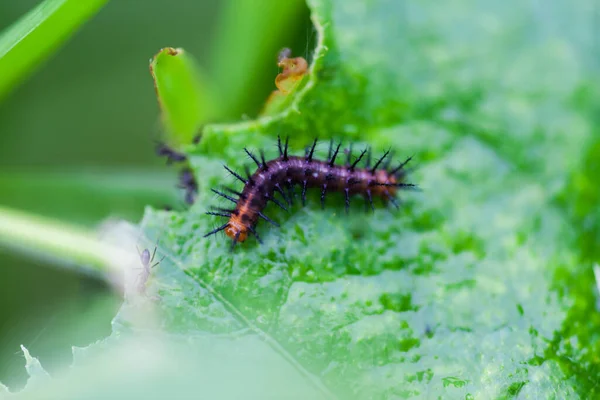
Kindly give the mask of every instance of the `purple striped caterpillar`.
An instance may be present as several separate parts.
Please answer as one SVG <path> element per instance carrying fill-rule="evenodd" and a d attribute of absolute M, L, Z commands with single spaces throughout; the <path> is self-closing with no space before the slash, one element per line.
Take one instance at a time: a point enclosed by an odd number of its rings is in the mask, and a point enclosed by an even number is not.
<path fill-rule="evenodd" d="M 252 175 L 247 168 L 245 178 L 225 165 L 225 169 L 244 185 L 241 192 L 228 188 L 224 188 L 228 193 L 214 189 L 213 192 L 235 204 L 234 208 L 215 208 L 206 214 L 227 218 L 227 223 L 207 233 L 204 238 L 224 230 L 227 236 L 232 237 L 232 248 L 239 242 L 245 241 L 250 233 L 254 235 L 259 243 L 263 243 L 255 229 L 258 221 L 262 219 L 278 227 L 277 223 L 265 215 L 263 211 L 269 200 L 287 211 L 286 206 L 275 197 L 275 193 L 279 193 L 289 207 L 293 204 L 294 194 L 293 187 L 300 184 L 302 204 L 306 204 L 306 191 L 310 188 L 319 188 L 321 192 L 321 207 L 324 208 L 326 193 L 331 192 L 342 192 L 345 196 L 345 208 L 348 213 L 350 202 L 350 196 L 361 195 L 365 198 L 365 205 L 374 211 L 373 198 L 381 198 L 384 204 L 391 203 L 398 209 L 396 198 L 398 189 L 414 189 L 418 187 L 414 184 L 404 182 L 407 174 L 406 165 L 411 161 L 412 155 L 392 169 L 390 150 L 386 151 L 371 167 L 371 148 L 364 149 L 356 159 L 352 160 L 352 147 L 348 148 L 346 164 L 342 165 L 335 164 L 341 145 L 334 146 L 333 140 L 329 143 L 328 160 L 320 160 L 313 158 L 318 139 L 313 140 L 312 146 L 307 148 L 304 156 L 295 156 L 288 154 L 289 136 L 282 147 L 281 137 L 277 139 L 279 157 L 269 161 L 265 160 L 264 152 L 260 150 L 260 159 L 246 148 L 243 149 L 258 167 Z M 358 167 L 359 162 L 364 159 L 365 163 L 364 167 Z"/>

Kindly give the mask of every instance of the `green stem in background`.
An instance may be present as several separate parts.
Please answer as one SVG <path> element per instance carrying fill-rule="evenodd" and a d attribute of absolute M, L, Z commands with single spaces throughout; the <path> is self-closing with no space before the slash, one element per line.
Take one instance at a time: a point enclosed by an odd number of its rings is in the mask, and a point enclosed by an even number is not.
<path fill-rule="evenodd" d="M 0 206 L 0 246 L 4 246 L 14 248 L 28 254 L 35 253 L 60 260 L 62 264 L 67 265 L 76 272 L 88 275 L 100 275 L 107 278 L 120 270 L 120 266 L 127 265 L 134 261 L 135 252 L 128 252 L 120 248 L 102 242 L 90 231 L 58 221 L 53 220 Z"/>
<path fill-rule="evenodd" d="M 273 80 L 277 72 L 277 53 L 280 49 L 282 38 L 288 36 L 291 40 L 302 20 L 299 16 L 305 4 L 304 0 L 272 0 L 257 2 L 253 0 L 232 0 L 225 2 L 217 29 L 216 38 L 212 53 L 210 71 L 222 96 L 223 104 L 227 104 L 227 115 L 238 118 L 247 104 L 262 104 L 265 98 L 255 99 L 256 78 L 262 75 L 264 69 L 270 67 L 269 71 L 273 71 Z"/>
<path fill-rule="evenodd" d="M 169 47 L 160 50 L 151 61 L 150 69 L 154 82 L 156 93 L 161 110 L 162 121 L 166 131 L 170 145 L 178 147 L 182 144 L 189 144 L 199 132 L 201 125 L 212 118 L 219 116 L 222 110 L 217 93 L 213 88 L 210 81 L 191 55 L 183 50 Z"/>
<path fill-rule="evenodd" d="M 77 171 L 65 169 L 35 169 L 20 170 L 13 168 L 0 169 L 0 204 L 22 210 L 91 228 L 110 216 L 136 222 L 142 215 L 144 207 L 149 204 L 159 207 L 167 205 L 177 209 L 182 201 L 175 188 L 176 176 L 175 171 L 167 169 L 162 170 L 127 168 L 118 169 L 108 168 L 81 168 Z M 40 198 L 39 193 L 45 194 Z"/>
<path fill-rule="evenodd" d="M 44 60 L 56 51 L 57 47 L 70 37 L 78 28 L 98 11 L 108 0 L 45 0 L 26 14 L 12 25 L 0 33 L 0 102 L 17 85 L 42 64 Z"/>

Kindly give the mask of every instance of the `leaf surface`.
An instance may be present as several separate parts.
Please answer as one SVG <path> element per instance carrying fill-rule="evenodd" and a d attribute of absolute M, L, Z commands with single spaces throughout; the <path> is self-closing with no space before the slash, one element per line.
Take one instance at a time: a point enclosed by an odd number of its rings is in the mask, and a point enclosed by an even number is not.
<path fill-rule="evenodd" d="M 582 51 L 586 45 L 576 33 L 559 29 L 561 18 L 573 17 L 561 3 L 554 4 L 543 24 L 524 5 L 456 1 L 442 8 L 431 2 L 417 4 L 392 1 L 356 2 L 311 0 L 314 22 L 322 35 L 308 83 L 287 112 L 251 123 L 206 127 L 201 144 L 189 150 L 201 184 L 198 203 L 184 219 L 198 227 L 186 242 L 189 250 L 179 255 L 191 276 L 208 283 L 285 348 L 299 362 L 341 398 L 386 398 L 419 396 L 459 398 L 536 397 L 569 397 L 592 390 L 585 373 L 574 375 L 549 343 L 562 333 L 578 294 L 565 292 L 566 277 L 584 269 L 570 214 L 557 202 L 569 189 L 571 177 L 580 169 L 587 145 L 595 140 L 593 127 L 574 100 L 593 75 Z M 290 135 L 299 154 L 313 137 L 353 140 L 355 148 L 370 145 L 382 151 L 390 147 L 403 157 L 415 154 L 419 164 L 411 179 L 423 188 L 423 193 L 404 193 L 402 211 L 378 210 L 373 216 L 362 213 L 362 204 L 353 204 L 349 217 L 343 214 L 343 200 L 332 195 L 324 212 L 319 209 L 317 193 L 304 209 L 295 208 L 290 216 L 270 206 L 267 213 L 283 224 L 279 231 L 263 224 L 258 232 L 266 243 L 260 247 L 250 240 L 230 255 L 228 238 L 199 238 L 219 224 L 199 214 L 218 200 L 207 189 L 222 183 L 228 174 L 219 167 L 223 162 L 239 171 L 249 161 L 240 156 L 242 147 L 265 148 L 273 156 L 276 135 Z M 590 284 L 581 295 L 588 299 L 594 287 Z M 177 234 L 185 238 L 187 226 Z"/>

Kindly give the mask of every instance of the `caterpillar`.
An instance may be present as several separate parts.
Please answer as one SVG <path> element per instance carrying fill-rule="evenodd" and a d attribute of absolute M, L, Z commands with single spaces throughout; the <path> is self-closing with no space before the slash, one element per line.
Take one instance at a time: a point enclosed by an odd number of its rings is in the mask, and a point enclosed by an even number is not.
<path fill-rule="evenodd" d="M 289 207 L 294 202 L 294 185 L 300 185 L 302 204 L 306 204 L 306 191 L 310 188 L 321 188 L 321 208 L 324 208 L 326 192 L 342 192 L 345 196 L 345 211 L 349 211 L 351 195 L 363 195 L 366 208 L 375 211 L 373 198 L 380 197 L 386 205 L 388 201 L 398 208 L 396 196 L 398 189 L 418 188 L 415 184 L 403 182 L 408 172 L 405 168 L 413 157 L 409 157 L 395 168 L 391 168 L 391 151 L 387 150 L 371 167 L 371 148 L 364 149 L 356 159 L 352 160 L 352 145 L 347 152 L 347 159 L 344 165 L 334 164 L 340 151 L 341 143 L 335 147 L 332 139 L 329 145 L 328 157 L 326 161 L 315 159 L 314 154 L 318 139 L 314 139 L 312 146 L 306 148 L 305 156 L 293 156 L 288 153 L 289 136 L 283 146 L 279 135 L 277 141 L 279 157 L 266 162 L 264 152 L 260 150 L 260 158 L 244 147 L 245 153 L 253 160 L 258 168 L 252 175 L 246 166 L 246 178 L 224 165 L 226 171 L 245 185 L 241 192 L 225 187 L 225 192 L 214 189 L 210 189 L 216 194 L 235 204 L 232 209 L 214 207 L 205 214 L 229 219 L 226 223 L 204 235 L 204 238 L 224 230 L 227 236 L 232 237 L 232 250 L 238 242 L 244 242 L 250 233 L 262 244 L 256 229 L 257 222 L 262 219 L 279 228 L 277 223 L 265 215 L 263 211 L 269 201 L 288 211 L 285 205 L 274 197 L 276 192 L 281 195 Z M 365 166 L 361 168 L 357 164 L 365 158 Z"/>

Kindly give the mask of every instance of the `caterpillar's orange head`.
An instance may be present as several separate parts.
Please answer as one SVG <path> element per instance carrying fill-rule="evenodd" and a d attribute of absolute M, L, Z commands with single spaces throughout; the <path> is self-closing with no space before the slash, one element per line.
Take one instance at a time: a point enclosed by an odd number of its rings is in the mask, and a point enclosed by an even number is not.
<path fill-rule="evenodd" d="M 242 242 L 246 240 L 248 235 L 248 228 L 239 222 L 232 216 L 231 221 L 230 219 L 229 224 L 225 229 L 226 235 L 233 239 L 234 239 L 238 242 Z"/>

